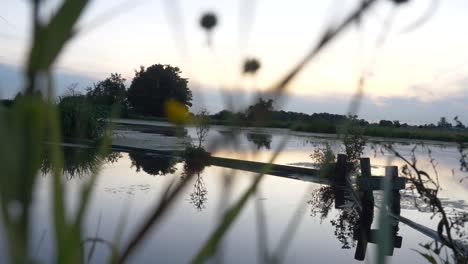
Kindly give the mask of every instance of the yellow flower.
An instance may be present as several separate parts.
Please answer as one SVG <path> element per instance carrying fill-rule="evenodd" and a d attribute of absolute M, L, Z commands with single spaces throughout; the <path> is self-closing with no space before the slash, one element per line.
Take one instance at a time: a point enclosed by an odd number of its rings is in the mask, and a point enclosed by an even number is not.
<path fill-rule="evenodd" d="M 165 108 L 165 113 L 170 122 L 178 124 L 186 124 L 190 122 L 190 116 L 186 106 L 183 104 L 173 99 L 169 99 L 165 101 L 164 110 Z"/>

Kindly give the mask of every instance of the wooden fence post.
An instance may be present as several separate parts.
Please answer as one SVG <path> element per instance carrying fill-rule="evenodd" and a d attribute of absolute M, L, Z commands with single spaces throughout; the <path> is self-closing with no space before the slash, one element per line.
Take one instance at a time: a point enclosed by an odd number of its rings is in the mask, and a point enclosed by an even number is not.
<path fill-rule="evenodd" d="M 360 162 L 361 176 L 362 178 L 366 178 L 371 177 L 371 170 L 370 159 L 368 158 L 360 158 Z"/>
<path fill-rule="evenodd" d="M 398 173 L 398 166 L 385 166 L 385 177 L 389 177 L 386 180 L 388 184 L 386 187 L 390 188 L 390 190 L 384 190 L 389 192 L 390 195 L 388 196 L 387 205 L 391 213 L 399 216 L 401 211 L 400 200 L 400 195 L 399 190 L 394 187 L 399 176 Z M 390 233 L 391 231 L 390 238 L 392 242 L 391 245 L 387 249 L 386 255 L 392 256 L 394 248 L 400 248 L 402 243 L 402 237 L 396 235 L 399 229 L 398 226 L 399 221 L 393 219 L 393 221 L 390 221 L 391 228 Z"/>
<path fill-rule="evenodd" d="M 374 200 L 372 190 L 364 190 L 364 187 L 359 193 L 359 197 L 362 208 L 359 219 L 358 224 L 358 228 L 354 232 L 358 242 L 356 248 L 354 257 L 356 260 L 363 261 L 366 255 L 367 247 L 370 238 L 370 234 L 371 226 L 373 221 L 374 207 Z M 360 166 L 361 172 L 360 177 L 358 180 L 358 184 L 362 187 L 369 179 L 370 181 L 371 173 L 370 158 L 360 158 Z"/>
<path fill-rule="evenodd" d="M 337 157 L 337 161 L 335 169 L 335 173 L 334 177 L 335 181 L 336 184 L 345 185 L 346 181 L 347 173 L 347 155 L 343 154 L 338 154 Z"/>

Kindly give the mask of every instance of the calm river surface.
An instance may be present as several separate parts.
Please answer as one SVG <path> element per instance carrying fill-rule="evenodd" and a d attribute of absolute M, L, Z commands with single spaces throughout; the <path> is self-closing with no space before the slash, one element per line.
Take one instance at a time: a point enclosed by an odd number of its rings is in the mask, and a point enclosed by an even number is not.
<path fill-rule="evenodd" d="M 259 232 L 263 227 L 267 232 L 263 242 L 270 254 L 275 254 L 286 263 L 359 263 L 355 258 L 359 238 L 356 231 L 356 216 L 348 202 L 340 206 L 332 200 L 328 204 L 320 198 L 328 187 L 305 181 L 268 175 L 262 181 L 257 195 L 250 200 L 224 238 L 221 250 L 212 262 L 239 263 L 260 263 Z M 157 228 L 153 229 L 145 242 L 130 259 L 130 263 L 188 263 L 214 229 L 221 214 L 220 208 L 237 200 L 253 180 L 255 173 L 212 166 L 208 166 L 187 185 L 182 194 Z M 113 242 L 120 225 L 124 227 L 121 241 L 125 242 L 135 229 L 155 207 L 166 187 L 173 181 L 177 182 L 183 179 L 183 163 L 142 153 L 115 153 L 113 162 L 107 162 L 100 171 L 85 224 L 85 237 L 97 236 Z M 293 133 L 280 129 L 242 129 L 236 136 L 227 128 L 215 126 L 211 128 L 205 147 L 215 156 L 267 162 L 278 148 L 285 137 L 287 141 L 274 163 L 298 166 L 315 167 L 310 155 L 318 145 L 328 141 L 336 152 L 344 151 L 340 141 L 329 135 L 302 133 Z M 448 208 L 468 211 L 468 179 L 460 183 L 461 178 L 468 176 L 459 171 L 459 154 L 455 144 L 435 142 L 427 142 L 415 150 L 419 167 L 434 175 L 428 154 L 428 148 L 437 163 L 437 169 L 442 190 L 440 195 Z M 54 247 L 52 241 L 50 176 L 46 173 L 39 177 L 33 206 L 31 251 L 41 264 L 53 261 Z M 404 224 L 400 223 L 394 226 L 394 237 L 401 237 L 401 244 L 390 253 L 389 263 L 428 263 L 413 250 L 424 250 L 418 245 L 432 240 Z M 369 140 L 363 156 L 371 157 L 372 175 L 384 175 L 384 166 L 404 164 L 387 153 L 381 153 L 382 144 L 390 141 L 375 138 Z M 417 211 L 412 195 L 401 191 L 401 215 L 435 230 L 437 219 L 431 219 L 432 213 Z M 70 214 L 74 213 L 76 198 L 82 184 L 88 177 L 85 173 L 68 176 L 66 182 L 68 207 Z M 110 253 L 105 246 L 98 245 L 92 258 L 91 263 L 103 263 Z M 402 155 L 409 156 L 414 145 L 404 140 L 393 140 L 394 146 Z M 368 242 L 364 260 L 374 262 L 377 245 Z M 372 229 L 378 230 L 378 206 L 369 217 Z M 135 133 L 150 136 L 158 133 L 158 129 L 143 132 L 129 129 L 120 135 Z M 0 264 L 6 261 L 4 241 L 0 240 Z M 382 199 L 382 194 L 376 190 L 373 194 L 377 207 Z M 258 207 L 263 208 L 265 222 L 258 222 Z M 164 133 L 157 136 L 168 142 L 176 139 Z M 187 136 L 195 138 L 196 134 L 194 128 L 187 128 Z M 232 183 L 229 190 L 224 188 L 226 182 Z M 284 239 L 286 233 L 292 234 L 291 239 Z"/>

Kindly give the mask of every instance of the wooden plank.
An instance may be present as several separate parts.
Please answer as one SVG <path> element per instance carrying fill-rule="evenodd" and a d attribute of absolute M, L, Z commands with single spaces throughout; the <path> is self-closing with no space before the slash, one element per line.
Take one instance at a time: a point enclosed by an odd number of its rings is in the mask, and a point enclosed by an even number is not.
<path fill-rule="evenodd" d="M 257 173 L 263 173 L 275 176 L 291 178 L 320 184 L 324 184 L 329 185 L 331 181 L 327 178 L 319 177 L 320 174 L 318 170 L 307 168 L 275 164 L 270 164 L 259 162 L 240 160 L 227 158 L 217 157 L 212 157 L 211 160 L 210 165 L 227 168 L 252 172 Z"/>
<path fill-rule="evenodd" d="M 319 175 L 319 171 L 314 169 L 301 167 L 290 166 L 286 165 L 272 164 L 265 163 L 252 161 L 240 160 L 228 158 L 218 157 L 211 157 L 211 164 L 217 166 L 229 167 L 234 167 L 238 168 L 242 170 L 250 170 L 248 171 L 254 170 L 257 172 L 261 172 L 263 168 L 264 170 L 266 167 L 268 171 L 275 172 L 293 173 L 306 175 L 315 176 Z"/>

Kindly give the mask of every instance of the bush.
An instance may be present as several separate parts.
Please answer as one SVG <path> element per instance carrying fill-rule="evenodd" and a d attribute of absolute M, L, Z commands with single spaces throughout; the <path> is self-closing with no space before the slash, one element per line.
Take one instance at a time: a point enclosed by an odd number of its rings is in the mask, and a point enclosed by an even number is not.
<path fill-rule="evenodd" d="M 62 97 L 58 105 L 62 134 L 64 137 L 68 137 L 86 139 L 97 139 L 102 135 L 104 126 L 104 119 L 103 121 L 104 114 L 100 113 L 97 108 L 86 99 L 85 96 L 79 95 L 71 96 Z"/>
<path fill-rule="evenodd" d="M 209 165 L 211 158 L 211 154 L 201 147 L 189 146 L 184 150 L 183 156 L 185 160 L 184 168 L 186 175 L 199 173 L 208 165 Z"/>

